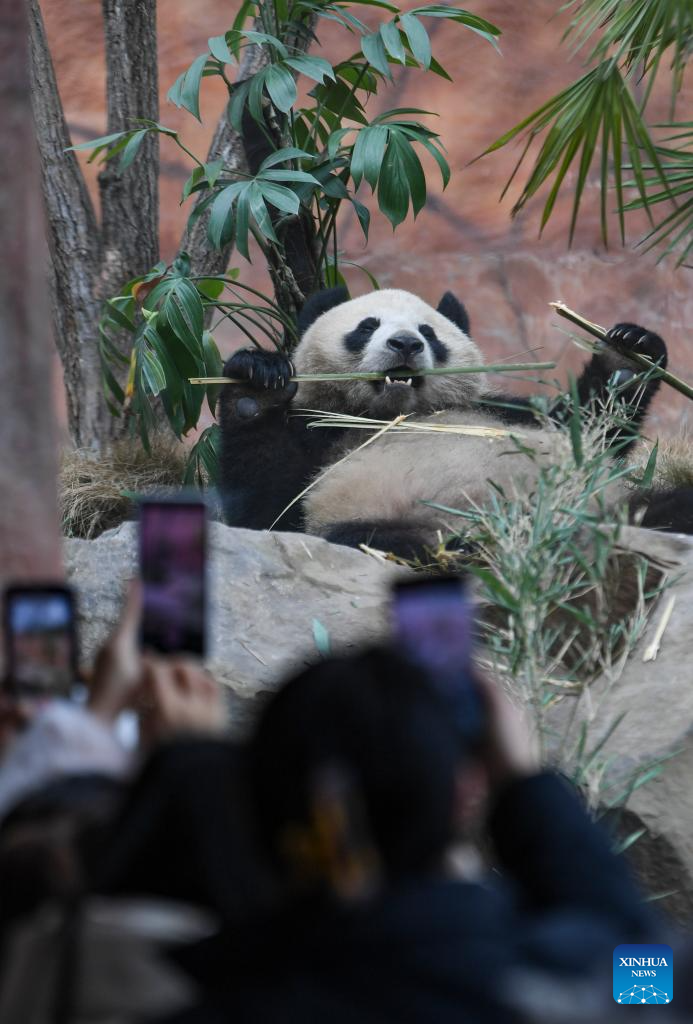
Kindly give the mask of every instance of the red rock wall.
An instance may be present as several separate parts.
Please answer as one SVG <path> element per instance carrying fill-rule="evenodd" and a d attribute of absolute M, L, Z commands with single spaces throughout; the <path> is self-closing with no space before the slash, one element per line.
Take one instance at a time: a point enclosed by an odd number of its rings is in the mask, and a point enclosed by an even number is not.
<path fill-rule="evenodd" d="M 693 380 L 693 351 L 687 343 L 693 316 L 689 271 L 658 262 L 656 253 L 643 254 L 633 248 L 647 226 L 643 216 L 630 218 L 628 245 L 620 246 L 615 218 L 609 250 L 600 241 L 598 180 L 594 175 L 587 186 L 579 225 L 571 250 L 567 245 L 572 179 L 541 239 L 537 236 L 543 195 L 533 201 L 514 222 L 509 219 L 515 188 L 502 204 L 498 197 L 520 151 L 516 145 L 468 166 L 496 137 L 580 74 L 580 64 L 558 43 L 567 19 L 555 16 L 558 0 L 537 0 L 522 4 L 491 0 L 470 0 L 469 8 L 502 27 L 501 57 L 485 42 L 459 26 L 430 23 L 436 56 L 452 75 L 453 83 L 409 70 L 397 75 L 397 84 L 375 98 L 369 110 L 374 113 L 391 107 L 416 106 L 441 113 L 432 123 L 445 143 L 454 177 L 444 193 L 433 161 L 426 162 L 431 201 L 415 222 L 411 218 L 395 232 L 376 213 L 367 250 L 354 217 L 345 217 L 341 242 L 346 256 L 366 266 L 383 285 L 407 288 L 434 302 L 449 287 L 469 306 L 473 332 L 490 359 L 501 359 L 534 349 L 540 359 L 561 359 L 557 375 L 564 379 L 567 368 L 576 368 L 584 358 L 559 328 L 546 303 L 559 298 L 589 318 L 608 326 L 620 320 L 634 320 L 660 332 L 669 341 L 672 369 Z M 79 0 L 44 0 L 44 9 L 67 114 L 76 142 L 103 133 L 103 56 L 100 29 L 100 5 Z M 166 0 L 159 8 L 159 53 L 162 97 L 175 78 L 206 45 L 207 38 L 229 27 L 236 5 L 216 0 Z M 162 141 L 162 244 L 165 257 L 174 254 L 188 208 L 179 206 L 180 187 L 190 171 L 180 150 Z M 202 156 L 225 98 L 217 80 L 207 80 L 203 86 L 202 127 L 189 115 L 162 101 L 161 122 L 182 130 L 187 145 Z M 688 422 L 689 401 L 668 390 L 658 398 L 650 422 L 651 430 L 672 433 Z M 348 54 L 355 43 L 330 25 L 320 29 L 322 51 L 330 60 Z M 650 109 L 651 120 L 665 120 L 668 112 L 668 83 L 664 79 Z M 257 260 L 251 269 L 234 257 L 249 281 L 267 283 Z M 356 294 L 370 286 L 356 269 L 347 275 Z M 687 116 L 693 92 L 690 86 L 681 99 L 681 118 Z M 240 340 L 229 331 L 221 336 L 224 350 Z"/>

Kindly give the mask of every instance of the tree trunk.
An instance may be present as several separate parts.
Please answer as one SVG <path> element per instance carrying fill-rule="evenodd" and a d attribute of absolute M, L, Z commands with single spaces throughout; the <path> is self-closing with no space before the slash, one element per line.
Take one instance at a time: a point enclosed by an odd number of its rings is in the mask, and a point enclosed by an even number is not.
<path fill-rule="evenodd" d="M 49 246 L 51 250 L 54 336 L 65 374 L 70 434 L 76 446 L 99 449 L 109 444 L 122 430 L 122 421 L 111 415 L 104 396 L 98 346 L 98 324 L 103 299 L 118 293 L 127 279 L 145 272 L 158 261 L 158 137 L 154 133 L 144 141 L 136 159 L 122 175 L 118 175 L 117 160 L 107 165 L 99 178 L 102 218 L 100 229 L 75 154 L 65 152 L 71 143 L 62 108 L 38 0 L 29 0 L 32 94 L 40 156 Z M 108 93 L 108 134 L 132 127 L 137 117 L 158 118 L 155 0 L 104 0 Z M 122 342 L 123 354 L 129 354 L 129 338 Z"/>
<path fill-rule="evenodd" d="M 147 271 L 159 261 L 159 135 L 153 131 L 144 138 L 134 162 L 124 173 L 120 174 L 117 159 L 105 164 L 99 176 L 101 207 L 102 261 L 100 285 L 102 299 L 115 295 L 127 279 Z M 133 129 L 140 118 L 159 120 L 158 73 L 155 0 L 103 0 L 106 64 L 107 134 Z"/>
<path fill-rule="evenodd" d="M 113 417 L 104 397 L 98 345 L 98 324 L 104 299 L 120 293 L 124 282 L 147 271 L 159 260 L 158 221 L 159 138 L 155 132 L 146 137 L 133 163 L 121 175 L 117 158 L 105 165 L 99 176 L 101 222 L 99 226 L 75 153 L 66 152 L 71 143 L 62 108 L 38 0 L 27 0 L 29 13 L 32 95 L 40 157 L 51 261 L 54 336 L 63 367 L 68 404 L 69 429 L 76 447 L 101 450 L 122 433 L 124 418 Z M 156 0 L 102 0 L 107 68 L 108 134 L 137 127 L 138 117 L 158 121 L 158 71 L 156 41 Z M 231 249 L 211 250 L 206 237 L 208 214 L 203 214 L 184 234 L 180 248 L 188 252 L 194 274 L 214 275 L 226 271 Z M 279 302 L 293 313 L 302 300 L 300 263 L 292 258 L 293 248 L 287 245 L 286 267 L 274 257 L 268 260 Z M 248 170 L 243 141 L 222 114 L 206 159 L 223 159 L 227 170 Z M 245 47 L 237 80 L 249 78 L 264 66 L 268 58 L 262 46 Z M 297 33 L 291 44 L 296 50 L 307 49 L 311 39 L 310 26 Z M 124 334 L 120 349 L 128 357 L 131 339 Z"/>
<path fill-rule="evenodd" d="M 0 280 L 0 350 L 3 356 L 0 377 L 0 450 L 0 584 L 13 579 L 51 579 L 60 575 L 60 547 L 56 494 L 56 432 L 52 406 L 52 364 L 41 254 L 44 250 L 40 189 L 31 112 L 27 58 L 27 26 L 25 5 L 11 0 L 2 0 L 0 7 L 0 107 L 4 113 L 0 121 L 0 243 L 4 265 Z"/>

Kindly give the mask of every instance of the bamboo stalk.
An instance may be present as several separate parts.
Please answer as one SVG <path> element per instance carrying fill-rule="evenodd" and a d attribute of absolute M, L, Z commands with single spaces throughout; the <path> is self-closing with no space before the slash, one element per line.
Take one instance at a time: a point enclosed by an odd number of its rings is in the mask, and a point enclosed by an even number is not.
<path fill-rule="evenodd" d="M 666 370 L 659 367 L 647 357 L 639 353 L 635 353 L 610 339 L 609 344 L 642 368 L 649 371 L 680 393 L 693 400 L 693 388 L 680 378 Z M 584 318 L 569 308 L 561 301 L 548 303 L 559 314 L 600 340 L 604 341 L 608 333 L 605 328 Z M 592 350 L 597 351 L 596 345 Z"/>
<path fill-rule="evenodd" d="M 396 371 L 339 373 L 329 374 L 295 374 L 288 379 L 292 382 L 321 382 L 359 380 L 384 380 L 387 375 L 392 379 L 406 379 L 410 377 L 511 372 L 554 369 L 556 365 L 555 361 L 506 364 L 495 364 L 466 367 L 439 367 L 427 369 Z M 247 380 L 219 376 L 221 377 L 190 377 L 188 381 L 192 384 L 208 385 L 217 384 L 248 384 Z"/>

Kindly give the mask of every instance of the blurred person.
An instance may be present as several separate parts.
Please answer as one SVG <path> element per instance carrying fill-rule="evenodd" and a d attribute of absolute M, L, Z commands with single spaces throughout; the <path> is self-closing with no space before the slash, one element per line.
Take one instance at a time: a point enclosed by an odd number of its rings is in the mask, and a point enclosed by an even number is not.
<path fill-rule="evenodd" d="M 227 713 L 218 684 L 192 663 L 173 658 L 146 658 L 139 706 L 142 734 L 151 752 L 126 792 L 126 797 L 108 829 L 102 831 L 89 856 L 89 884 L 92 891 L 111 896 L 151 895 L 193 903 L 212 911 L 225 923 L 234 924 L 252 915 L 273 898 L 275 888 L 261 867 L 252 841 L 241 784 L 241 750 L 227 732 Z"/>
<path fill-rule="evenodd" d="M 87 698 L 83 703 L 62 698 L 33 700 L 4 697 L 0 706 L 0 937 L 14 921 L 52 899 L 65 900 L 83 892 L 91 876 L 91 863 L 129 794 L 129 783 L 146 754 L 176 737 L 219 734 L 226 728 L 226 713 L 217 683 L 197 664 L 181 659 L 143 656 L 139 650 L 140 588 L 131 584 L 120 621 L 98 653 L 90 677 Z M 139 714 L 139 743 L 134 746 L 121 743 L 116 726 L 120 715 L 128 709 Z"/>
<path fill-rule="evenodd" d="M 628 941 L 653 941 L 656 927 L 629 877 L 625 863 L 611 853 L 607 839 L 589 819 L 574 793 L 556 775 L 541 771 L 525 723 L 495 685 L 481 681 L 488 714 L 487 735 L 480 751 L 464 750 L 448 704 L 419 669 L 389 651 L 374 649 L 353 657 L 328 659 L 292 678 L 268 703 L 247 749 L 247 784 L 257 841 L 284 894 L 283 904 L 243 928 L 230 928 L 178 955 L 179 961 L 206 993 L 188 1012 L 165 1018 L 169 1024 L 223 1024 L 227 1022 L 366 1024 L 381 1022 L 511 1022 L 525 1020 L 520 989 L 538 975 L 566 988 L 610 969 L 613 946 Z M 458 857 L 456 877 L 450 873 L 448 854 L 453 842 L 471 838 L 484 802 L 487 807 L 486 839 L 494 846 L 498 871 L 480 876 L 477 857 Z"/>

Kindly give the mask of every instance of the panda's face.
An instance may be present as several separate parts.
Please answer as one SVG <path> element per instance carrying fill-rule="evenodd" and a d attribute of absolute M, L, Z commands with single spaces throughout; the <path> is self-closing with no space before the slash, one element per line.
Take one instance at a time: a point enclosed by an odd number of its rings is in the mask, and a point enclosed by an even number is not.
<path fill-rule="evenodd" d="M 406 376 L 407 370 L 479 365 L 482 361 L 481 353 L 459 325 L 411 293 L 397 290 L 381 290 L 337 305 L 318 317 L 305 332 L 294 354 L 294 362 L 298 373 L 380 372 L 401 374 L 400 379 L 300 384 L 298 403 L 303 406 L 369 415 L 378 418 L 391 418 L 401 413 L 424 412 L 466 404 L 478 395 L 480 387 L 478 375 L 424 376 Z"/>

